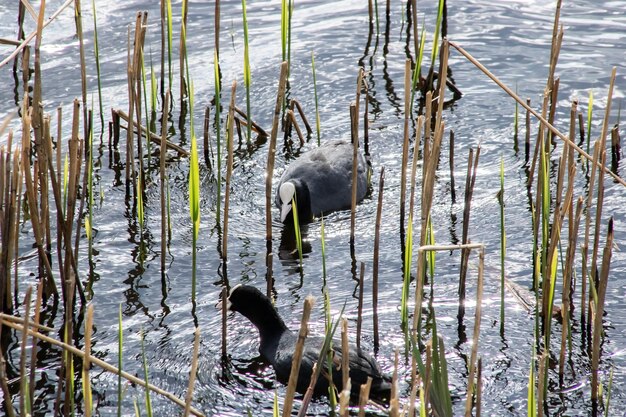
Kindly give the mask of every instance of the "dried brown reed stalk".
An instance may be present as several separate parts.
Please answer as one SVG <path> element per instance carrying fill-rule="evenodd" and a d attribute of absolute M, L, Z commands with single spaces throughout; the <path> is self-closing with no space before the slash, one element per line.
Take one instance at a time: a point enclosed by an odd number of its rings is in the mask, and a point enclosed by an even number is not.
<path fill-rule="evenodd" d="M 470 149 L 466 179 L 464 197 L 463 224 L 462 233 L 462 243 L 465 244 L 469 243 L 469 228 L 471 207 L 471 203 L 477 172 L 477 168 L 479 160 L 481 148 L 479 144 L 474 155 L 474 150 Z M 464 316 L 464 310 L 466 283 L 469 255 L 469 250 L 463 249 L 461 253 L 461 260 L 459 282 L 458 292 L 459 296 L 459 313 L 458 317 Z"/>
<path fill-rule="evenodd" d="M 619 126 L 616 124 L 611 130 L 611 164 L 614 171 L 617 169 L 619 160 L 621 159 L 621 141 L 619 133 Z"/>
<path fill-rule="evenodd" d="M 455 188 L 454 167 L 454 153 L 455 137 L 454 130 L 450 130 L 449 151 L 449 155 L 450 177 L 450 188 L 452 205 L 456 202 L 456 192 Z"/>
<path fill-rule="evenodd" d="M 352 248 L 355 241 L 356 213 L 357 195 L 358 152 L 359 147 L 358 130 L 358 110 L 357 105 L 354 101 L 350 106 L 351 133 L 353 149 L 352 160 L 351 197 L 351 222 L 350 243 Z"/>
<path fill-rule="evenodd" d="M 272 182 L 275 160 L 276 146 L 276 142 L 279 126 L 280 115 L 284 98 L 288 71 L 288 64 L 286 61 L 281 64 L 278 89 L 270 138 L 268 153 L 265 188 L 266 188 L 266 239 L 267 251 L 266 264 L 269 269 L 272 258 L 268 256 L 272 251 L 272 220 L 271 216 L 272 198 Z"/>
<path fill-rule="evenodd" d="M 595 313 L 593 319 L 592 363 L 591 369 L 592 373 L 591 384 L 591 393 L 593 401 L 597 401 L 599 393 L 598 370 L 600 358 L 600 341 L 603 331 L 602 323 L 604 312 L 604 305 L 613 246 L 614 229 L 613 228 L 613 218 L 611 217 L 608 224 L 608 228 L 606 244 L 603 253 L 602 263 L 597 294 L 597 301 L 595 304 Z"/>
<path fill-rule="evenodd" d="M 25 416 L 27 415 L 27 407 L 26 400 L 28 396 L 26 392 L 28 379 L 26 377 L 27 374 L 26 369 L 26 351 L 28 336 L 27 332 L 23 332 L 21 336 L 20 363 L 20 394 L 19 398 L 20 410 L 20 415 Z M 28 327 L 30 320 L 30 307 L 31 302 L 32 286 L 29 286 L 26 291 L 24 302 L 24 326 Z M 28 404 L 28 410 L 32 409 L 31 404 Z"/>
<path fill-rule="evenodd" d="M 37 359 L 37 355 L 38 351 L 37 346 L 37 341 L 35 337 L 32 337 L 31 352 L 29 383 L 30 392 L 29 393 L 29 398 L 32 404 L 34 402 L 35 378 Z M 39 325 L 43 293 L 43 285 L 41 281 L 37 285 L 37 293 L 35 301 L 35 312 L 33 320 L 31 326 L 36 332 Z M 23 374 L 22 377 L 26 377 Z"/>
<path fill-rule="evenodd" d="M 549 352 L 545 350 L 538 359 L 539 363 L 539 368 L 537 378 L 538 382 L 537 393 L 538 394 L 536 415 L 539 417 L 543 417 L 544 413 L 545 397 L 546 367 L 546 363 L 549 357 Z"/>
<path fill-rule="evenodd" d="M 171 97 L 171 92 L 169 88 L 165 94 L 162 116 L 162 119 L 160 147 L 160 163 L 159 167 L 160 181 L 160 198 L 161 220 L 161 271 L 163 275 L 166 270 L 167 233 L 167 220 L 168 214 L 166 206 L 166 146 L 163 145 L 168 143 L 167 138 L 167 131 L 169 119 L 169 105 Z"/>
<path fill-rule="evenodd" d="M 0 312 L 9 311 L 13 309 L 11 281 L 11 268 L 14 252 L 17 248 L 18 228 L 18 223 L 16 220 L 20 210 L 17 203 L 18 195 L 18 184 L 21 184 L 22 174 L 19 164 L 21 159 L 17 150 L 12 160 L 9 139 L 9 147 L 5 153 L 4 148 L 0 148 L 0 201 L 3 208 L 0 212 L 0 243 L 3 249 L 0 253 L 0 293 Z M 8 138 L 12 138 L 12 133 L 10 133 Z"/>
<path fill-rule="evenodd" d="M 234 112 L 236 92 L 236 81 L 233 81 L 231 89 L 231 96 L 228 115 L 227 130 L 227 145 L 228 153 L 226 167 L 227 171 L 226 176 L 224 206 L 222 245 L 222 259 L 226 262 L 228 251 L 227 245 L 228 243 L 228 232 L 229 210 L 229 204 L 231 188 L 230 186 L 233 166 L 234 140 Z"/>
<path fill-rule="evenodd" d="M 252 120 L 251 119 L 251 124 L 252 130 L 253 130 L 259 135 L 265 137 L 269 136 L 265 130 L 257 123 Z M 239 121 L 245 126 L 247 126 L 247 119 L 248 119 L 247 115 L 243 110 L 236 106 L 235 105 L 235 110 L 237 114 L 239 114 L 243 119 Z"/>
<path fill-rule="evenodd" d="M 4 59 L 0 63 L 0 68 L 13 60 L 40 32 L 39 28 L 29 34 L 20 44 L 15 50 Z M 67 0 L 46 20 L 44 17 L 45 7 L 41 7 L 38 16 L 37 20 L 42 22 L 41 30 L 54 21 L 59 14 L 76 0 Z M 45 6 L 45 2 L 41 2 L 41 6 Z"/>
<path fill-rule="evenodd" d="M 183 415 L 184 417 L 188 416 L 190 412 L 194 386 L 198 367 L 199 339 L 200 341 L 200 327 L 196 327 L 194 334 L 194 341 L 192 358 L 190 374 L 188 387 L 187 392 L 185 399 L 185 407 Z"/>
<path fill-rule="evenodd" d="M 307 327 L 310 314 L 314 301 L 313 297 L 309 295 L 305 299 L 300 329 L 293 356 L 285 400 L 283 407 L 283 417 L 287 417 L 291 415 L 291 411 L 293 407 L 293 399 L 296 389 L 299 371 L 301 363 L 304 344 L 308 331 Z"/>
<path fill-rule="evenodd" d="M 6 362 L 3 354 L 0 348 L 0 386 L 5 399 L 4 404 L 4 408 L 6 412 L 8 417 L 15 417 L 16 413 L 12 403 L 9 399 L 11 398 L 11 393 L 8 387 L 8 382 L 9 378 L 6 372 Z"/>
<path fill-rule="evenodd" d="M 522 100 L 515 92 L 508 87 L 475 58 L 466 51 L 455 42 L 450 41 L 449 44 L 453 47 L 487 76 L 503 90 L 514 99 L 531 114 L 537 119 L 555 135 L 565 142 L 568 142 L 576 151 L 579 154 L 584 158 L 593 163 L 593 157 L 588 154 L 581 148 L 577 144 L 570 141 L 569 137 L 560 132 L 557 128 L 552 125 L 543 117 Z M 598 165 L 597 167 L 603 170 L 614 179 L 617 183 L 626 186 L 626 181 L 615 174 L 607 167 Z M 612 86 L 610 90 L 612 93 Z M 612 70 L 615 72 L 615 68 Z"/>
<path fill-rule="evenodd" d="M 391 391 L 390 399 L 389 404 L 389 417 L 400 417 L 400 408 L 398 388 L 398 372 L 399 352 L 397 348 L 395 352 L 394 364 L 394 368 L 392 376 Z"/>
<path fill-rule="evenodd" d="M 126 372 L 122 371 L 106 362 L 94 356 L 90 356 L 90 362 L 106 371 L 115 375 L 120 375 L 131 383 L 148 389 L 162 396 L 184 408 L 186 403 L 173 394 L 157 387 L 152 384 L 148 383 L 144 380 Z M 84 352 L 72 345 L 64 343 L 53 338 L 32 330 L 30 325 L 26 327 L 11 320 L 5 320 L 4 315 L 0 315 L 0 324 L 4 325 L 18 331 L 23 332 L 27 331 L 29 335 L 52 345 L 59 347 L 77 357 L 84 359 Z M 191 406 L 190 413 L 196 416 L 203 417 L 204 414 Z"/>
<path fill-rule="evenodd" d="M 562 376 L 564 371 L 567 341 L 570 336 L 570 318 L 572 309 L 570 305 L 573 292 L 572 287 L 572 277 L 574 269 L 574 261 L 581 215 L 582 214 L 583 200 L 580 196 L 577 201 L 575 217 L 573 213 L 573 201 L 569 211 L 569 218 L 568 227 L 569 231 L 568 240 L 568 246 L 566 254 L 565 269 L 563 273 L 564 280 L 563 285 L 561 314 L 562 320 L 562 330 L 561 347 L 559 365 L 559 375 Z M 580 308 L 584 309 L 584 305 Z"/>
<path fill-rule="evenodd" d="M 372 382 L 372 378 L 368 376 L 366 384 L 362 384 L 360 387 L 359 404 L 359 410 L 358 417 L 365 417 L 365 407 L 369 400 L 369 396 L 371 388 Z"/>
<path fill-rule="evenodd" d="M 349 347 L 348 336 L 347 319 L 342 318 L 341 323 L 341 346 L 342 356 L 341 360 L 342 380 L 342 384 L 343 390 L 344 392 L 350 383 L 349 372 Z"/>
<path fill-rule="evenodd" d="M 403 138 L 402 155 L 401 168 L 400 203 L 400 217 L 401 233 L 404 237 L 406 193 L 406 185 L 407 169 L 409 149 L 409 123 L 411 116 L 411 63 L 410 59 L 405 59 L 404 84 L 404 108 L 403 131 Z"/>
<path fill-rule="evenodd" d="M 375 349 L 378 349 L 379 343 L 378 318 L 378 282 L 379 264 L 380 242 L 380 232 L 382 217 L 382 206 L 384 190 L 385 170 L 384 165 L 381 169 L 379 182 L 378 199 L 375 228 L 373 259 L 372 272 L 372 300 L 374 345 Z"/>
<path fill-rule="evenodd" d="M 295 127 L 300 143 L 300 146 L 304 145 L 305 141 L 304 137 L 295 117 L 294 111 L 292 109 L 288 109 L 287 112 L 287 126 L 286 131 L 288 131 L 291 126 Z"/>
<path fill-rule="evenodd" d="M 312 134 L 313 131 L 307 118 L 299 101 L 291 98 L 290 102 L 290 106 L 293 111 L 298 110 L 297 111 L 304 124 L 307 131 L 308 135 Z M 294 109 L 294 104 L 295 106 L 295 110 Z"/>
<path fill-rule="evenodd" d="M 178 145 L 167 140 L 166 138 L 164 142 L 162 136 L 156 135 L 155 133 L 151 132 L 144 126 L 137 123 L 137 121 L 133 120 L 133 130 L 136 131 L 140 127 L 144 135 L 148 136 L 150 141 L 158 145 L 159 147 L 163 143 L 165 143 L 166 148 L 171 149 L 177 152 L 180 156 L 187 157 L 189 156 L 189 152 L 183 148 Z M 129 122 L 129 117 L 124 111 L 117 109 L 119 110 L 112 110 L 113 114 L 119 119 Z M 121 126 L 118 126 L 124 129 L 128 129 L 128 126 L 119 125 Z M 169 114 L 168 108 L 163 110 Z"/>
<path fill-rule="evenodd" d="M 409 211 L 409 217 L 414 220 L 414 213 L 415 193 L 416 183 L 417 163 L 419 152 L 419 147 L 421 140 L 421 135 L 424 122 L 424 117 L 419 115 L 417 122 L 416 136 L 414 144 L 412 165 L 411 168 L 410 198 Z"/>

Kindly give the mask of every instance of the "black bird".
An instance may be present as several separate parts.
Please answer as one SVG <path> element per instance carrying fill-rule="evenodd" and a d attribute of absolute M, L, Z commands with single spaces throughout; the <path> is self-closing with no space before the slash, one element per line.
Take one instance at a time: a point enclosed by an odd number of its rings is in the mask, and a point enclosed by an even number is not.
<path fill-rule="evenodd" d="M 306 152 L 288 166 L 280 179 L 275 196 L 275 204 L 281 211 L 281 222 L 285 223 L 292 220 L 291 213 L 292 199 L 295 193 L 297 205 L 299 221 L 303 223 L 309 222 L 321 214 L 343 209 L 350 208 L 352 191 L 352 170 L 353 146 L 350 142 L 339 140 L 327 143 L 319 147 Z M 369 168 L 362 154 L 357 152 L 357 202 L 361 201 L 366 195 L 369 181 Z"/>
<path fill-rule="evenodd" d="M 233 287 L 228 298 L 228 310 L 237 311 L 250 320 L 259 331 L 260 339 L 259 353 L 275 368 L 277 380 L 284 384 L 288 383 L 294 353 L 298 335 L 288 329 L 269 299 L 255 287 L 243 285 Z M 390 379 L 382 374 L 379 366 L 372 356 L 358 348 L 351 347 L 349 358 L 349 374 L 351 381 L 351 394 L 352 398 L 358 398 L 361 385 L 366 383 L 368 377 L 372 377 L 372 384 L 370 392 L 370 398 L 381 403 L 388 403 L 391 391 Z M 296 389 L 297 392 L 304 393 L 310 383 L 313 365 L 317 362 L 324 339 L 320 337 L 307 337 L 305 343 Z M 339 365 L 341 361 L 340 343 L 333 342 L 334 364 L 332 373 L 333 383 L 338 390 L 342 391 L 342 374 Z M 314 396 L 327 395 L 329 385 L 327 377 L 320 375 L 314 387 Z"/>

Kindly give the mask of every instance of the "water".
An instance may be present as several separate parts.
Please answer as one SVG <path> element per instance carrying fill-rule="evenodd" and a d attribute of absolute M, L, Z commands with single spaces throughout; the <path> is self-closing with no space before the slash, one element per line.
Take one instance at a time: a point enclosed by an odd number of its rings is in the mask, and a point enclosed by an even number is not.
<path fill-rule="evenodd" d="M 258 358 L 258 340 L 249 323 L 239 315 L 229 317 L 229 366 L 223 368 L 220 359 L 220 314 L 215 308 L 225 274 L 230 284 L 247 283 L 265 289 L 264 176 L 268 143 L 238 147 L 232 184 L 228 266 L 223 270 L 217 250 L 221 236 L 215 221 L 216 186 L 208 169 L 201 167 L 201 221 L 198 254 L 198 300 L 194 311 L 191 301 L 191 225 L 187 200 L 187 160 L 172 157 L 168 167 L 171 189 L 172 236 L 169 243 L 167 275 L 160 273 L 160 209 L 157 159 L 147 168 L 145 256 L 140 256 L 139 228 L 124 200 L 123 166 L 111 157 L 105 128 L 102 146 L 97 146 L 96 196 L 93 264 L 94 354 L 111 363 L 117 363 L 117 311 L 122 305 L 125 370 L 142 376 L 140 339 L 143 331 L 150 382 L 183 398 L 187 388 L 195 321 L 202 331 L 194 405 L 208 415 L 270 414 L 275 388 L 282 399 L 286 387 L 273 382 L 273 371 Z M 293 23 L 290 97 L 300 100 L 310 121 L 315 122 L 310 52 L 315 55 L 323 141 L 349 137 L 349 104 L 354 98 L 358 65 L 364 66 L 370 88 L 370 148 L 373 170 L 372 194 L 358 207 L 354 264 L 349 247 L 349 212 L 334 213 L 325 218 L 328 282 L 335 316 L 345 304 L 353 338 L 356 324 L 358 263 L 366 262 L 365 303 L 362 346 L 372 351 L 371 268 L 380 169 L 386 169 L 379 279 L 381 343 L 377 357 L 387 375 L 392 373 L 394 351 L 403 347 L 399 309 L 402 280 L 399 202 L 403 112 L 403 73 L 407 47 L 405 5 L 392 3 L 387 39 L 384 10 L 380 9 L 380 35 L 368 41 L 367 4 L 347 0 L 336 2 L 296 2 Z M 446 127 L 455 131 L 456 204 L 450 201 L 449 142 L 445 139 L 434 194 L 433 219 L 437 244 L 458 243 L 462 235 L 462 195 L 469 148 L 483 146 L 472 204 L 470 239 L 487 245 L 485 288 L 479 353 L 483 360 L 483 414 L 524 416 L 534 319 L 508 294 L 505 337 L 499 334 L 499 165 L 502 157 L 506 168 L 507 278 L 528 289 L 532 280 L 530 203 L 525 188 L 526 172 L 522 141 L 518 153 L 513 146 L 514 102 L 465 59 L 453 51 L 449 64 L 464 97 L 444 112 Z M 449 5 L 448 35 L 538 108 L 547 77 L 554 4 L 537 1 L 488 2 L 481 0 Z M 589 89 L 594 92 L 593 136 L 599 134 L 611 67 L 619 66 L 611 121 L 615 123 L 624 86 L 625 1 L 597 2 L 567 1 L 560 13 L 565 32 L 557 73 L 561 79 L 556 127 L 567 133 L 570 101 L 577 97 L 585 115 Z M 149 10 L 146 51 L 158 73 L 160 66 L 159 12 L 157 2 L 119 1 L 97 5 L 105 120 L 111 108 L 127 109 L 126 52 L 128 26 L 133 28 L 136 10 Z M 456 320 L 459 253 L 438 253 L 434 291 L 438 328 L 445 342 L 455 414 L 463 412 L 473 319 L 477 257 L 470 260 L 467 316 L 461 324 Z M 253 119 L 270 131 L 280 60 L 280 2 L 256 1 L 248 3 Z M 51 112 L 63 106 L 65 141 L 70 130 L 71 101 L 80 95 L 78 43 L 73 31 L 73 15 L 69 9 L 45 29 L 42 49 L 45 111 Z M 304 297 L 312 293 L 317 299 L 310 323 L 313 333 L 323 333 L 320 221 L 306 229 L 307 250 L 301 275 L 295 259 L 274 259 L 276 305 L 290 328 L 298 329 Z M 607 382 L 609 369 L 614 368 L 611 408 L 613 414 L 626 404 L 624 349 L 626 314 L 620 306 L 626 290 L 626 256 L 614 250 L 607 294 L 601 380 Z M 213 97 L 213 3 L 190 2 L 188 32 L 189 71 L 195 85 L 195 132 L 201 137 L 202 113 Z M 579 320 L 574 321 L 573 351 L 563 386 L 558 386 L 558 376 L 551 370 L 548 401 L 551 415 L 570 416 L 590 413 L 589 359 L 583 354 Z M 244 107 L 241 3 L 222 2 L 221 62 L 225 103 L 232 80 L 238 80 L 237 102 Z M 54 402 L 60 350 L 40 344 L 36 409 L 38 416 L 51 412 Z M 608 218 L 614 215 L 617 246 L 624 242 L 623 188 L 607 180 L 601 237 L 603 246 Z M 92 378 L 99 412 L 104 416 L 117 412 L 116 376 L 93 369 Z M 15 83 L 10 66 L 1 68 L 0 119 L 13 111 L 22 96 L 21 73 Z M 91 7 L 85 3 L 83 12 L 89 88 L 88 101 L 98 107 L 94 61 Z M 170 140 L 189 147 L 189 125 L 179 128 L 180 101 L 174 100 Z M 0 7 L 0 37 L 14 37 L 16 5 Z M 19 342 L 14 338 L 8 363 L 11 390 L 18 392 Z M 436 13 L 434 1 L 419 7 L 419 24 L 426 23 L 428 52 Z M 34 281 L 37 265 L 35 257 L 19 262 L 21 290 Z M 279 138 L 275 176 L 276 181 L 294 155 Z M 123 404 L 124 414 L 131 414 L 135 397 L 143 409 L 143 391 L 128 385 Z M 178 407 L 152 394 L 156 416 L 178 413 Z M 410 368 L 401 360 L 399 374 L 401 397 L 408 398 Z M 21 254 L 32 253 L 32 232 L 28 222 L 21 227 Z M 82 280 L 87 280 L 90 271 L 84 239 L 79 260 Z M 310 415 L 328 414 L 326 400 L 313 402 Z M 59 329 L 60 313 L 47 310 L 44 322 Z M 274 210 L 274 252 L 279 250 L 282 234 Z M 173 4 L 176 47 L 181 3 Z M 174 98 L 178 97 L 178 59 L 174 59 Z M 579 169 L 576 198 L 586 182 Z M 59 6 L 59 1 L 47 2 L 48 14 Z M 27 33 L 35 27 L 27 16 Z M 302 150 L 316 146 L 313 138 Z"/>

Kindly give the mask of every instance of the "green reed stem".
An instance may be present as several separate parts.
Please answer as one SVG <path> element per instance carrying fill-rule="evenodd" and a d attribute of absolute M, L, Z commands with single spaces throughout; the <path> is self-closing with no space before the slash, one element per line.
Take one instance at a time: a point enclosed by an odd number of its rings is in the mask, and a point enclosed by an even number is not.
<path fill-rule="evenodd" d="M 421 68 L 423 60 L 423 56 L 425 43 L 425 24 L 422 24 L 422 28 L 420 36 L 420 45 L 418 53 L 417 60 L 412 76 L 412 85 L 410 105 L 410 109 L 412 114 L 415 92 L 416 94 L 421 73 Z"/>
<path fill-rule="evenodd" d="M 246 98 L 247 120 L 247 140 L 250 141 L 252 133 L 252 123 L 250 98 L 251 78 L 251 72 L 249 60 L 249 46 L 248 29 L 246 9 L 246 0 L 242 0 L 242 11 L 244 35 L 244 83 L 246 90 Z"/>
<path fill-rule="evenodd" d="M 315 61 L 313 52 L 311 52 L 311 60 L 313 80 L 314 92 L 314 96 L 316 116 L 316 125 L 317 143 L 320 147 L 320 115 L 319 111 L 318 98 L 316 80 Z"/>
<path fill-rule="evenodd" d="M 144 375 L 145 382 L 147 386 L 149 382 L 148 377 L 148 368 L 146 359 L 144 342 L 145 336 L 143 329 L 141 331 L 141 347 L 142 359 Z M 147 388 L 145 390 L 146 411 L 148 417 L 152 417 L 152 411 L 150 394 L 150 390 Z"/>
<path fill-rule="evenodd" d="M 192 223 L 192 302 L 195 302 L 196 290 L 196 250 L 200 221 L 199 196 L 199 169 L 197 143 L 196 137 L 193 128 L 193 103 L 194 99 L 193 88 L 193 83 L 192 81 L 190 91 L 191 134 L 192 137 L 191 142 L 190 165 L 189 172 L 189 193 L 190 215 Z"/>
<path fill-rule="evenodd" d="M 438 5 L 438 11 L 433 41 L 433 48 L 431 52 L 431 68 L 434 68 L 436 58 L 438 54 L 439 44 L 439 37 L 440 31 L 443 15 L 444 4 L 444 0 L 439 0 Z M 445 79 L 440 81 L 445 84 Z"/>
<path fill-rule="evenodd" d="M 406 242 L 405 247 L 403 286 L 401 300 L 401 329 L 406 333 L 408 329 L 408 304 L 410 280 L 410 275 L 413 247 L 413 226 L 412 213 L 409 214 Z"/>
<path fill-rule="evenodd" d="M 294 225 L 294 229 L 296 242 L 301 269 L 303 265 L 302 240 L 299 219 L 298 215 L 296 195 L 294 194 L 292 201 L 292 212 Z"/>
<path fill-rule="evenodd" d="M 217 172 L 217 196 L 216 200 L 217 204 L 216 213 L 216 220 L 217 224 L 220 224 L 221 210 L 221 155 L 221 124 L 220 120 L 221 114 L 220 90 L 219 60 L 216 49 L 214 51 L 214 74 L 215 96 L 215 120 L 217 161 L 216 160 Z"/>
<path fill-rule="evenodd" d="M 101 83 L 100 63 L 99 54 L 98 34 L 97 25 L 97 20 L 96 7 L 95 0 L 92 0 L 93 17 L 94 31 L 94 51 L 96 67 L 97 76 L 98 94 L 99 101 L 100 119 L 102 128 L 104 128 L 103 101 L 102 103 Z"/>

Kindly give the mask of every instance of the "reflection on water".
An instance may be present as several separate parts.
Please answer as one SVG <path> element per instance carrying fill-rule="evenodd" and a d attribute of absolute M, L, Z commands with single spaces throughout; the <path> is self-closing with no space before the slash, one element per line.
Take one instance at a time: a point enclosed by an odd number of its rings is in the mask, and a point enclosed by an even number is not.
<path fill-rule="evenodd" d="M 258 359 L 258 335 L 236 318 L 229 317 L 228 358 L 222 362 L 220 348 L 221 316 L 213 307 L 224 285 L 249 284 L 266 289 L 265 179 L 268 139 L 260 136 L 250 141 L 236 139 L 230 213 L 228 262 L 221 262 L 221 227 L 216 222 L 216 181 L 213 169 L 201 163 L 201 220 L 198 247 L 198 299 L 191 304 L 191 222 L 189 218 L 187 160 L 170 153 L 167 168 L 171 231 L 167 234 L 166 272 L 160 269 L 161 226 L 158 154 L 144 154 L 146 222 L 142 230 L 136 222 L 136 201 L 126 193 L 124 132 L 120 143 L 107 139 L 110 108 L 128 108 L 126 69 L 127 28 L 138 10 L 148 10 L 147 63 L 160 81 L 160 31 L 158 2 L 136 1 L 97 5 L 105 125 L 96 120 L 95 177 L 98 194 L 94 208 L 95 237 L 90 261 L 85 242 L 79 253 L 80 279 L 87 284 L 95 309 L 94 354 L 113 364 L 117 361 L 118 307 L 123 306 L 124 369 L 142 376 L 140 339 L 143 328 L 151 383 L 182 397 L 186 393 L 195 323 L 202 329 L 199 376 L 194 397 L 195 405 L 210 415 L 271 414 L 274 388 L 282 400 L 286 387 L 274 382 L 272 369 Z M 354 99 L 358 66 L 364 68 L 368 87 L 369 153 L 373 170 L 371 196 L 358 206 L 355 243 L 351 246 L 349 212 L 334 213 L 325 218 L 326 280 L 335 317 L 345 302 L 351 337 L 355 334 L 358 265 L 366 263 L 362 348 L 373 351 L 371 270 L 379 175 L 384 166 L 386 174 L 381 231 L 379 275 L 379 326 L 381 334 L 377 357 L 387 375 L 392 373 L 394 349 L 403 347 L 399 310 L 404 258 L 399 211 L 405 58 L 415 62 L 411 12 L 402 1 L 378 11 L 379 25 L 368 23 L 366 3 L 353 0 L 295 3 L 289 97 L 298 99 L 310 121 L 316 119 L 310 55 L 315 54 L 322 141 L 349 138 L 349 105 Z M 449 141 L 444 140 L 435 188 L 432 219 L 437 244 L 458 243 L 462 234 L 463 190 L 469 150 L 481 143 L 482 151 L 472 205 L 470 240 L 487 244 L 485 295 L 479 352 L 483 363 L 483 414 L 524 416 L 534 319 L 511 298 L 507 298 L 506 333 L 499 333 L 499 164 L 502 157 L 506 168 L 507 277 L 527 290 L 532 285 L 531 195 L 526 186 L 530 165 L 523 113 L 516 136 L 513 126 L 514 103 L 465 60 L 453 53 L 449 63 L 463 98 L 446 108 L 444 119 L 449 130 L 454 130 L 454 182 L 451 176 Z M 551 2 L 523 1 L 499 2 L 475 1 L 448 5 L 448 34 L 537 109 L 545 86 L 554 6 Z M 575 0 L 562 9 L 565 36 L 557 72 L 561 79 L 557 126 L 567 131 L 570 99 L 578 98 L 580 110 L 585 113 L 589 89 L 596 99 L 591 136 L 598 136 L 611 65 L 621 65 L 626 47 L 624 0 L 603 3 Z M 303 263 L 300 267 L 292 226 L 281 225 L 273 208 L 274 259 L 270 287 L 278 309 L 291 329 L 298 328 L 304 296 L 311 293 L 319 297 L 310 322 L 316 333 L 323 333 L 321 222 L 317 220 L 303 228 Z M 476 260 L 470 259 L 466 317 L 457 320 L 460 253 L 438 253 L 435 280 L 427 292 L 445 342 L 455 414 L 463 412 L 474 312 Z M 270 132 L 280 63 L 280 6 L 275 2 L 253 2 L 248 5 L 252 78 L 252 118 Z M 52 114 L 59 105 L 63 110 L 62 137 L 65 144 L 70 131 L 71 101 L 81 95 L 78 52 L 71 10 L 45 28 L 42 49 L 45 110 Z M 189 73 L 195 88 L 194 123 L 198 140 L 206 107 L 210 107 L 208 141 L 215 156 L 216 142 L 213 73 L 213 3 L 190 3 L 188 33 Z M 614 354 L 624 342 L 626 313 L 621 306 L 625 285 L 626 256 L 614 251 L 608 292 L 602 381 L 614 365 L 611 405 L 626 401 L 624 355 Z M 550 410 L 556 415 L 587 415 L 590 395 L 586 380 L 589 361 L 578 313 L 572 323 L 574 351 L 567 364 L 568 375 L 561 385 L 553 369 L 548 383 Z M 222 2 L 222 87 L 242 78 L 243 35 L 240 2 Z M 54 410 L 60 350 L 39 342 L 35 415 L 44 415 Z M 33 81 L 10 65 L 1 68 L 0 121 L 16 109 Z M 173 142 L 187 148 L 190 141 L 188 104 L 173 101 L 167 133 Z M 99 413 L 116 413 L 116 376 L 93 371 Z M 608 181 L 603 218 L 616 217 L 616 243 L 623 242 L 623 189 Z M 279 132 L 274 177 L 275 184 L 287 164 L 313 145 L 314 139 L 302 147 L 296 137 L 285 140 Z M 19 339 L 3 328 L 2 342 L 10 353 L 7 363 L 9 389 L 19 392 Z M 418 32 L 424 26 L 427 40 L 422 70 L 427 71 L 436 9 L 433 1 L 417 8 Z M 83 10 L 90 96 L 97 100 L 90 10 Z M 37 258 L 23 255 L 18 264 L 21 292 L 37 273 Z M 0 7 L 0 37 L 14 38 L 15 7 Z M 144 397 L 140 388 L 128 386 L 122 405 L 127 412 Z M 47 325 L 61 330 L 60 311 L 49 305 L 42 313 Z M 180 412 L 166 400 L 153 395 L 156 416 Z M 400 361 L 400 390 L 407 398 L 411 367 Z M 28 221 L 21 229 L 20 254 L 27 254 L 32 237 Z M 311 406 L 310 415 L 328 415 L 328 404 L 322 398 Z M 586 189 L 590 173 L 582 168 L 576 189 Z M 617 74 L 616 100 L 623 96 L 624 74 Z M 74 332 L 80 347 L 84 330 L 80 318 Z M 557 143 L 550 170 L 553 175 L 561 145 Z M 612 170 L 625 176 L 617 153 Z M 175 4 L 174 28 L 179 27 L 179 4 Z M 238 89 L 237 103 L 245 103 L 244 88 Z M 61 1 L 47 1 L 48 9 L 55 10 Z M 178 96 L 178 76 L 171 87 Z M 536 123 L 531 121 L 532 140 L 536 134 Z M 178 75 L 178 59 L 173 60 L 174 74 Z M 412 142 L 417 127 L 410 124 Z M 221 109 L 223 128 L 226 106 Z M 10 126 L 19 131 L 18 120 Z"/>

